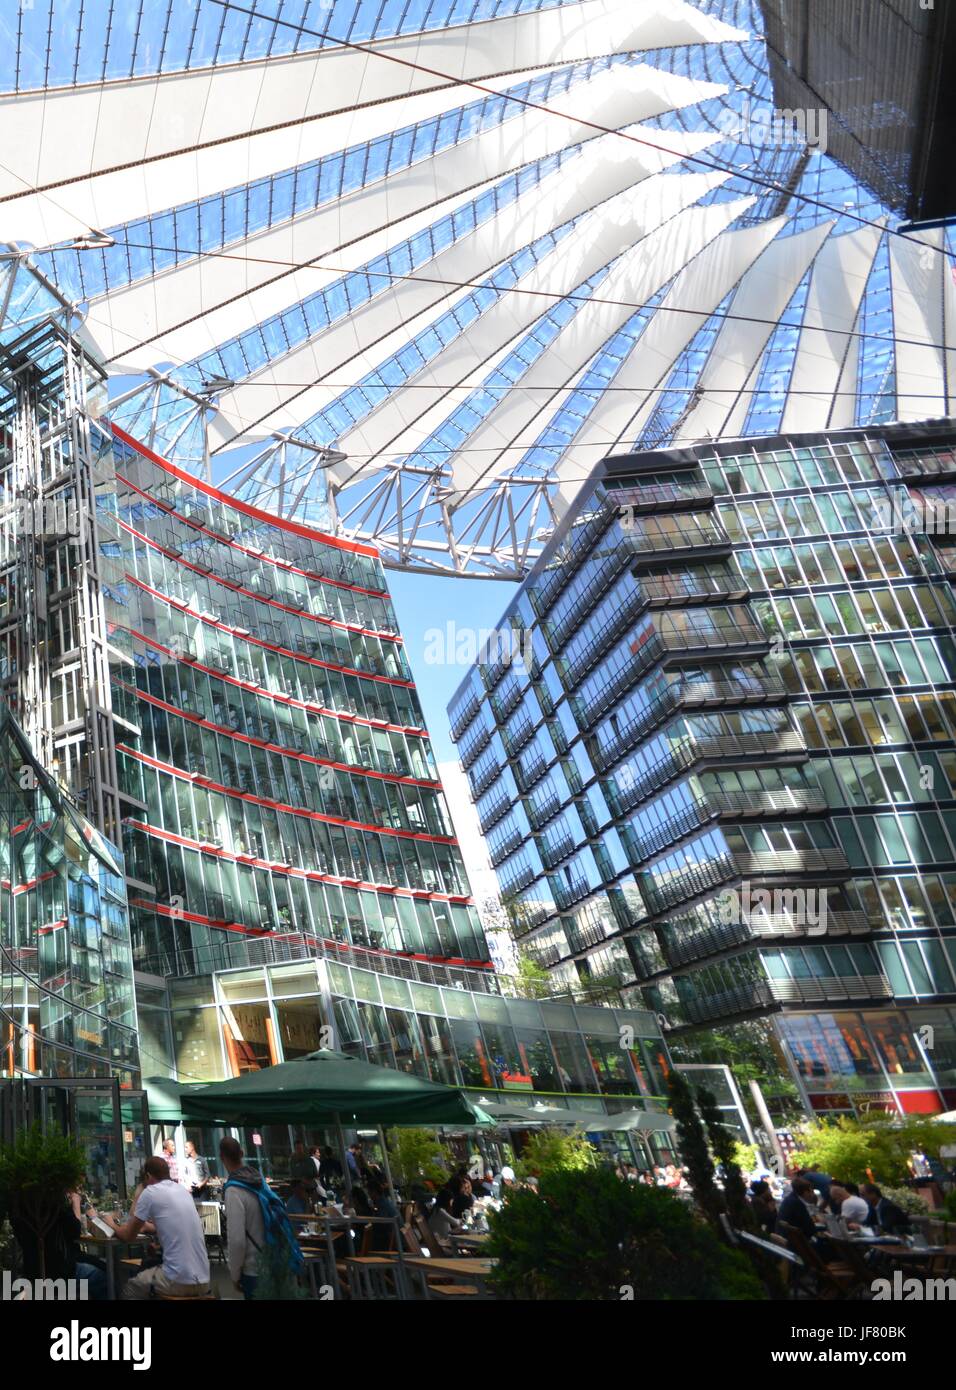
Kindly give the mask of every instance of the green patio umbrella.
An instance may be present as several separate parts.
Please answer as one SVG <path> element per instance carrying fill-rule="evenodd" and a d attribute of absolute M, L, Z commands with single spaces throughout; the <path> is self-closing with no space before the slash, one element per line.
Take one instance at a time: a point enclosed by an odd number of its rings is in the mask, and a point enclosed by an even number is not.
<path fill-rule="evenodd" d="M 146 1092 L 150 1121 L 155 1124 L 180 1124 L 183 1119 L 181 1097 L 185 1088 L 173 1079 L 164 1077 L 144 1078 L 143 1086 Z"/>
<path fill-rule="evenodd" d="M 347 1125 L 465 1125 L 470 1127 L 489 1123 L 486 1116 L 461 1091 L 388 1068 L 373 1065 L 342 1053 L 324 1049 L 294 1060 L 247 1073 L 236 1079 L 183 1089 L 180 1097 L 186 1121 L 252 1126 L 269 1122 L 318 1125 L 330 1121 Z"/>

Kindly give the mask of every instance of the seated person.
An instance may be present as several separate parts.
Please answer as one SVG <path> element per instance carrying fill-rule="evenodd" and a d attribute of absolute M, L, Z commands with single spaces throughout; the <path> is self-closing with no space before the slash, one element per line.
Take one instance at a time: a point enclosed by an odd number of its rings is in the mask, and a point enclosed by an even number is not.
<path fill-rule="evenodd" d="M 778 1210 L 769 1183 L 763 1180 L 751 1183 L 751 1207 L 763 1234 L 767 1236 L 773 1234 L 776 1225 Z"/>
<path fill-rule="evenodd" d="M 367 1191 L 375 1216 L 396 1219 L 398 1214 L 394 1200 L 385 1182 L 378 1178 L 370 1177 L 367 1181 Z M 372 1229 L 370 1248 L 374 1253 L 395 1248 L 395 1230 L 385 1225 L 375 1225 Z"/>
<path fill-rule="evenodd" d="M 347 1205 L 352 1214 L 359 1216 L 371 1216 L 376 1214 L 366 1192 L 361 1186 L 356 1185 L 352 1187 L 350 1197 Z"/>
<path fill-rule="evenodd" d="M 429 1228 L 440 1248 L 444 1248 L 446 1241 L 451 1234 L 461 1231 L 462 1221 L 455 1217 L 451 1209 L 455 1194 L 449 1185 L 439 1191 L 434 1205 L 428 1217 Z"/>
<path fill-rule="evenodd" d="M 897 1204 L 885 1197 L 878 1186 L 869 1183 L 861 1186 L 860 1195 L 868 1204 L 868 1219 L 866 1224 L 877 1227 L 887 1235 L 901 1235 L 909 1233 L 911 1226 L 909 1215 Z"/>
<path fill-rule="evenodd" d="M 794 1227 L 808 1240 L 814 1240 L 818 1231 L 811 1212 L 811 1205 L 814 1200 L 814 1189 L 807 1179 L 795 1176 L 791 1184 L 791 1191 L 778 1206 L 778 1221 Z"/>
<path fill-rule="evenodd" d="M 123 1298 L 141 1300 L 148 1299 L 155 1292 L 181 1297 L 203 1297 L 210 1293 L 210 1272 L 202 1224 L 194 1202 L 186 1189 L 172 1180 L 167 1162 L 160 1157 L 152 1157 L 144 1165 L 146 1183 L 127 1220 L 120 1225 L 111 1214 L 104 1213 L 102 1219 L 113 1228 L 118 1238 L 125 1241 L 134 1241 L 149 1221 L 155 1226 L 163 1252 L 163 1265 L 144 1270 L 128 1281 L 123 1291 Z"/>
<path fill-rule="evenodd" d="M 492 1197 L 494 1194 L 494 1172 L 490 1169 L 486 1169 L 483 1176 L 473 1181 L 472 1184 L 473 1193 L 476 1198 Z"/>
<path fill-rule="evenodd" d="M 81 1259 L 77 1241 L 82 1232 L 80 1195 L 72 1191 L 62 1195 L 52 1222 L 43 1235 L 43 1260 L 41 1269 L 40 1238 L 32 1226 L 17 1216 L 11 1217 L 11 1225 L 21 1252 L 23 1277 L 33 1281 L 40 1279 L 74 1279 L 87 1281 L 87 1296 L 92 1300 L 106 1299 L 107 1287 L 106 1273 L 99 1264 Z"/>
<path fill-rule="evenodd" d="M 834 1182 L 830 1189 L 830 1203 L 836 1214 L 850 1226 L 856 1227 L 868 1223 L 869 1209 L 867 1202 L 859 1196 L 859 1191 L 855 1184 L 848 1182 L 844 1183 Z"/>
<path fill-rule="evenodd" d="M 312 1210 L 312 1196 L 311 1185 L 300 1179 L 292 1181 L 290 1193 L 285 1204 L 287 1212 L 291 1215 L 309 1215 Z"/>

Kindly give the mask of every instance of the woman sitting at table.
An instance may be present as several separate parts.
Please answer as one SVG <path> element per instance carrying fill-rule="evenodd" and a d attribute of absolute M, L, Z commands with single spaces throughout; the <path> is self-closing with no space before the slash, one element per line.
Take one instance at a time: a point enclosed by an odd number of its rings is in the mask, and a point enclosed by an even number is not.
<path fill-rule="evenodd" d="M 452 1205 L 456 1195 L 450 1185 L 440 1189 L 428 1218 L 429 1228 L 440 1249 L 444 1250 L 448 1236 L 462 1230 L 462 1221 L 453 1215 Z"/>

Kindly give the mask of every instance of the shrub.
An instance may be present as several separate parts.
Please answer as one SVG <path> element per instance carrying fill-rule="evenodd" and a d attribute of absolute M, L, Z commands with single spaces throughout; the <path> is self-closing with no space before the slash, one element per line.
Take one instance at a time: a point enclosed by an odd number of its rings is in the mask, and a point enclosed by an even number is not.
<path fill-rule="evenodd" d="M 82 1148 L 72 1140 L 58 1133 L 43 1133 L 36 1124 L 31 1129 L 18 1133 L 14 1142 L 0 1148 L 0 1204 L 6 1207 L 12 1220 L 21 1220 L 37 1237 L 40 1278 L 45 1276 L 45 1238 L 63 1208 L 66 1193 L 79 1187 L 85 1179 L 85 1160 Z"/>
<path fill-rule="evenodd" d="M 388 1136 L 389 1164 L 394 1178 L 407 1194 L 413 1187 L 425 1183 L 441 1186 L 448 1179 L 448 1164 L 447 1153 L 434 1131 L 422 1128 L 401 1128 L 391 1130 Z"/>
<path fill-rule="evenodd" d="M 541 1176 L 540 1195 L 522 1188 L 510 1194 L 501 1211 L 490 1218 L 491 1233 L 486 1253 L 499 1261 L 491 1279 L 500 1295 L 517 1299 L 578 1301 L 665 1300 L 760 1300 L 765 1295 L 745 1256 L 725 1246 L 687 1204 L 667 1190 L 622 1181 L 604 1166 L 581 1171 L 552 1171 Z"/>
<path fill-rule="evenodd" d="M 929 1205 L 922 1196 L 911 1188 L 903 1186 L 904 1187 L 886 1187 L 881 1189 L 885 1198 L 893 1202 L 909 1215 L 916 1216 L 925 1216 L 931 1213 Z"/>
<path fill-rule="evenodd" d="M 800 1135 L 794 1160 L 801 1166 L 825 1172 L 834 1177 L 859 1182 L 867 1180 L 870 1174 L 878 1184 L 899 1185 L 910 1177 L 909 1157 L 915 1151 L 921 1151 L 937 1157 L 941 1143 L 945 1142 L 945 1126 L 934 1121 L 912 1117 L 902 1118 L 878 1111 L 859 1118 L 841 1116 L 832 1121 L 817 1121 L 805 1127 Z"/>
<path fill-rule="evenodd" d="M 583 1135 L 562 1133 L 552 1129 L 540 1131 L 529 1139 L 516 1166 L 516 1175 L 523 1178 L 531 1175 L 539 1177 L 554 1172 L 584 1172 L 596 1166 L 599 1160 L 594 1148 Z"/>

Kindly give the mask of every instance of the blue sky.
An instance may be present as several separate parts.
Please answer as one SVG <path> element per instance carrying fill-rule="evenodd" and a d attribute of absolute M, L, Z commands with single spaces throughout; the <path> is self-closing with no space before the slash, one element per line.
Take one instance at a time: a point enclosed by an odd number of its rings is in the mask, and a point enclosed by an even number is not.
<path fill-rule="evenodd" d="M 461 579 L 389 571 L 387 577 L 399 624 L 438 762 L 456 761 L 457 755 L 448 730 L 447 704 L 469 668 L 467 663 L 457 664 L 454 651 L 445 661 L 426 660 L 426 651 L 434 659 L 436 642 L 428 638 L 429 629 L 444 629 L 452 621 L 459 635 L 464 629 L 480 630 L 494 628 L 518 587 L 510 582 Z"/>

